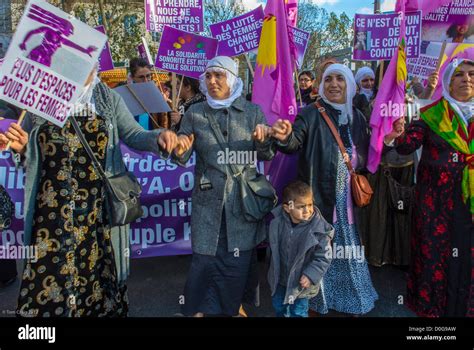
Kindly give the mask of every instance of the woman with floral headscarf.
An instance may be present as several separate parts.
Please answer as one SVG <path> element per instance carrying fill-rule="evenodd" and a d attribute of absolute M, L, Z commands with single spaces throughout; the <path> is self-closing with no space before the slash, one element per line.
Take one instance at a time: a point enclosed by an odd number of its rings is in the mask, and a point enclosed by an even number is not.
<path fill-rule="evenodd" d="M 394 140 L 397 152 L 404 154 L 410 153 L 423 146 L 421 158 L 418 169 L 414 212 L 411 239 L 412 256 L 408 281 L 407 305 L 420 316 L 436 317 L 449 316 L 453 317 L 474 316 L 474 273 L 473 268 L 474 248 L 474 120 L 474 60 L 454 59 L 446 69 L 442 79 L 444 97 L 421 109 L 421 120 L 414 121 L 404 133 L 403 119 L 394 123 L 394 131 L 385 138 L 385 144 L 392 144 Z"/>
<path fill-rule="evenodd" d="M 192 214 L 191 221 L 193 257 L 184 293 L 183 315 L 199 317 L 209 315 L 238 316 L 251 264 L 254 257 L 254 249 L 265 237 L 265 222 L 247 222 L 242 209 L 242 201 L 238 181 L 228 168 L 231 163 L 241 171 L 244 176 L 251 177 L 256 175 L 255 161 L 260 160 L 269 160 L 271 157 L 266 145 L 270 142 L 269 135 L 270 129 L 266 124 L 265 117 L 258 106 L 246 100 L 242 95 L 243 82 L 238 76 L 237 66 L 230 57 L 218 56 L 208 62 L 205 72 L 200 77 L 200 89 L 206 96 L 206 101 L 192 105 L 183 118 L 178 137 L 179 147 L 174 151 L 176 163 L 184 166 L 194 150 L 196 153 L 195 184 L 192 197 Z M 226 153 L 222 150 L 210 124 L 209 115 L 214 117 L 226 142 Z M 245 156 L 239 159 L 238 154 Z"/>
<path fill-rule="evenodd" d="M 334 137 L 318 109 L 312 105 L 304 108 L 297 117 L 292 126 L 288 120 L 278 120 L 272 127 L 272 137 L 277 140 L 276 148 L 285 153 L 293 153 L 300 151 L 298 170 L 298 178 L 312 186 L 315 202 L 326 220 L 334 226 L 335 232 L 333 243 L 333 261 L 322 281 L 320 293 L 310 301 L 310 309 L 320 313 L 328 313 L 329 309 L 355 315 L 365 314 L 373 308 L 378 296 L 372 284 L 368 266 L 365 260 L 355 220 L 353 200 L 351 194 L 349 173 L 342 154 Z M 361 170 L 365 167 L 370 137 L 365 118 L 360 111 L 353 107 L 352 101 L 356 91 L 356 86 L 353 75 L 349 68 L 340 64 L 332 64 L 324 72 L 319 89 L 320 103 L 338 130 L 355 170 Z M 340 254 L 342 248 L 355 254 Z"/>

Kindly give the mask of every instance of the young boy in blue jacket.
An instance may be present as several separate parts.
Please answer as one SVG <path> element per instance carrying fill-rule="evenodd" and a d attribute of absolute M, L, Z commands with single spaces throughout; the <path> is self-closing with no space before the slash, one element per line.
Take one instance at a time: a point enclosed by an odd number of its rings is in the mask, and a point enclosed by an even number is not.
<path fill-rule="evenodd" d="M 269 241 L 272 255 L 268 278 L 272 295 L 272 302 L 277 317 L 308 317 L 309 299 L 318 294 L 321 280 L 328 268 L 332 257 L 331 240 L 334 234 L 334 228 L 324 219 L 319 210 L 313 203 L 313 195 L 311 187 L 302 181 L 295 181 L 286 186 L 283 192 L 282 204 L 272 211 L 274 218 L 270 223 L 269 234 Z"/>

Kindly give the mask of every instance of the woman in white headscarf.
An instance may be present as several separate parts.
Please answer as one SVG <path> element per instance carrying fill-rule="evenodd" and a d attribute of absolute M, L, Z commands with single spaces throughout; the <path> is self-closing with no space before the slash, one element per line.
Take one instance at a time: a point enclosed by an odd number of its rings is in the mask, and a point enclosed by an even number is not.
<path fill-rule="evenodd" d="M 375 98 L 376 94 L 375 81 L 375 74 L 370 67 L 365 66 L 358 70 L 355 76 L 355 81 L 358 87 L 358 91 L 355 96 L 353 101 L 356 108 L 358 108 L 364 115 L 369 124 L 370 117 L 372 110 L 371 103 Z"/>
<path fill-rule="evenodd" d="M 0 134 L 0 150 L 10 142 L 12 151 L 22 155 L 26 172 L 25 183 L 25 195 L 24 244 L 34 246 L 38 256 L 26 261 L 18 301 L 17 315 L 27 317 L 72 317 L 127 316 L 128 305 L 125 281 L 129 271 L 129 225 L 111 227 L 109 220 L 109 206 L 105 199 L 105 186 L 69 120 L 60 127 L 38 116 L 28 114 L 23 125 L 12 124 L 5 134 Z M 70 118 L 75 118 L 80 129 L 105 172 L 111 176 L 121 174 L 126 170 L 120 147 L 120 140 L 134 149 L 168 155 L 177 145 L 177 137 L 173 132 L 162 129 L 146 131 L 135 121 L 121 97 L 98 80 L 95 68 L 89 76 L 83 92 L 73 107 Z"/>
<path fill-rule="evenodd" d="M 205 72 L 200 76 L 201 90 L 206 96 L 206 101 L 192 105 L 183 118 L 178 137 L 179 146 L 174 153 L 176 162 L 184 166 L 191 156 L 193 149 L 196 153 L 195 184 L 192 196 L 192 211 L 191 224 L 193 257 L 184 292 L 185 302 L 182 309 L 183 315 L 201 317 L 207 315 L 237 316 L 243 298 L 251 264 L 255 256 L 254 248 L 265 238 L 265 222 L 251 222 L 246 220 L 242 208 L 242 201 L 238 181 L 229 167 L 232 163 L 246 176 L 252 176 L 256 174 L 255 164 L 256 160 L 268 160 L 272 157 L 266 146 L 271 142 L 264 115 L 258 106 L 246 100 L 242 95 L 243 82 L 238 76 L 236 63 L 230 57 L 218 56 L 208 62 Z M 209 116 L 213 116 L 226 142 L 223 151 L 210 124 Z"/>
<path fill-rule="evenodd" d="M 444 97 L 421 109 L 420 120 L 413 121 L 405 132 L 403 120 L 395 122 L 393 127 L 394 131 L 385 137 L 385 143 L 389 144 L 395 140 L 395 149 L 402 154 L 410 153 L 423 146 L 417 173 L 417 179 L 411 236 L 411 260 L 407 288 L 407 305 L 420 316 L 429 317 L 474 317 L 474 281 L 472 272 L 473 264 L 472 250 L 474 246 L 474 121 L 474 60 L 456 59 L 447 66 L 442 78 Z"/>
<path fill-rule="evenodd" d="M 327 221 L 333 224 L 335 231 L 333 243 L 333 255 L 345 247 L 351 247 L 354 252 L 360 252 L 358 256 L 340 258 L 336 254 L 321 284 L 321 292 L 310 303 L 311 310 L 321 313 L 326 313 L 331 309 L 341 312 L 356 315 L 365 314 L 373 308 L 378 296 L 373 286 L 355 223 L 354 208 L 350 187 L 350 176 L 343 157 L 335 139 L 318 109 L 311 105 L 303 109 L 297 117 L 293 125 L 284 120 L 278 120 L 272 128 L 272 136 L 277 140 L 276 147 L 285 154 L 300 151 L 300 158 L 298 168 L 298 178 L 312 186 L 316 204 Z M 370 136 L 364 116 L 353 105 L 353 98 L 356 92 L 356 84 L 352 73 L 348 67 L 340 64 L 332 64 L 325 70 L 319 89 L 320 103 L 338 130 L 355 170 L 361 170 L 365 167 Z"/>

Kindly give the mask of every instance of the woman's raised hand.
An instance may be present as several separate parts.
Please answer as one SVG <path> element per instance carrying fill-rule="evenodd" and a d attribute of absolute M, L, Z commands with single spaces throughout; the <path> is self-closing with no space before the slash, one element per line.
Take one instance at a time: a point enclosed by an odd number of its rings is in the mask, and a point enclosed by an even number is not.
<path fill-rule="evenodd" d="M 287 120 L 278 119 L 272 127 L 271 132 L 273 137 L 279 141 L 283 143 L 287 141 L 292 131 L 292 124 Z"/>
<path fill-rule="evenodd" d="M 24 131 L 20 125 L 16 123 L 12 123 L 8 129 L 6 133 L 0 133 L 0 150 L 5 150 L 9 142 L 11 142 L 10 148 L 14 151 L 22 155 L 26 149 L 26 147 L 28 140 L 28 133 Z"/>
<path fill-rule="evenodd" d="M 389 134 L 386 135 L 384 139 L 385 143 L 390 143 L 397 138 L 402 135 L 405 131 L 405 118 L 398 118 L 393 124 L 393 131 Z"/>

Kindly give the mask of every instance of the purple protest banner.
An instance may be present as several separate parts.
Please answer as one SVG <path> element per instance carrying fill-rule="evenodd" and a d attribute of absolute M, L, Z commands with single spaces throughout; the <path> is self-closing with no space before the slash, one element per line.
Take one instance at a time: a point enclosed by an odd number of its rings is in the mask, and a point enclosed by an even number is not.
<path fill-rule="evenodd" d="M 257 49 L 259 45 L 261 31 L 263 26 L 264 14 L 263 7 L 261 6 L 247 13 L 229 20 L 210 25 L 209 27 L 213 37 L 219 39 L 218 51 L 218 55 L 229 56 L 234 56 Z"/>
<path fill-rule="evenodd" d="M 143 43 L 140 43 L 136 48 L 137 52 L 139 57 L 146 60 L 148 63 L 149 65 L 148 59 L 146 53 L 145 47 Z"/>
<path fill-rule="evenodd" d="M 2 185 L 10 196 L 15 206 L 15 212 L 10 227 L 0 232 L 0 247 L 11 246 L 19 246 L 23 245 L 24 209 L 24 190 L 25 173 L 23 168 L 16 168 L 12 157 L 12 153 L 8 151 L 0 152 L 0 185 Z M 12 121 L 14 120 L 4 119 L 0 121 L 0 131 L 3 131 L 7 129 Z"/>
<path fill-rule="evenodd" d="M 204 32 L 204 11 L 203 0 L 145 0 L 145 16 L 146 30 L 152 32 L 162 32 L 166 25 L 185 31 L 194 32 Z"/>
<path fill-rule="evenodd" d="M 141 203 L 144 213 L 142 218 L 131 224 L 130 231 L 131 257 L 136 258 L 191 254 L 191 217 L 192 205 L 191 198 L 194 185 L 194 177 L 195 155 L 191 157 L 185 167 L 180 167 L 149 152 L 138 152 L 121 143 L 121 148 L 125 163 L 128 169 L 133 172 L 142 186 Z M 0 152 L 0 184 L 6 188 L 15 205 L 15 214 L 10 228 L 0 233 L 0 245 L 17 246 L 23 245 L 24 193 L 24 186 L 25 174 L 23 168 L 15 168 L 10 152 Z M 279 153 L 272 162 L 270 179 L 280 195 L 283 187 L 294 178 L 298 155 L 284 155 Z M 258 164 L 259 171 L 263 169 L 263 161 Z M 7 121 L 4 128 L 7 128 L 11 121 Z"/>
<path fill-rule="evenodd" d="M 422 41 L 420 54 L 418 58 L 407 59 L 407 66 L 408 80 L 410 81 L 416 77 L 421 82 L 424 87 L 426 87 L 428 80 L 429 75 L 434 72 L 437 66 L 442 46 L 442 44 L 437 42 L 432 42 Z M 447 45 L 453 45 L 452 43 Z"/>
<path fill-rule="evenodd" d="M 364 60 L 368 61 L 381 60 L 390 60 L 394 54 L 397 47 L 399 39 L 400 17 L 396 14 L 387 14 L 369 15 L 355 14 L 355 20 L 353 60 Z M 420 55 L 421 17 L 421 11 L 411 12 L 406 14 L 406 35 L 405 39 L 406 45 L 406 54 L 407 58 L 416 58 Z"/>
<path fill-rule="evenodd" d="M 471 1 L 453 1 L 447 5 L 439 7 L 437 10 L 428 14 L 424 14 L 422 25 L 422 39 L 428 41 L 433 41 L 441 42 L 445 41 L 449 43 L 474 43 L 474 3 Z"/>
<path fill-rule="evenodd" d="M 99 58 L 99 67 L 98 72 L 108 71 L 109 70 L 113 70 L 114 68 L 113 61 L 108 41 L 107 41 L 103 49 Z M 95 27 L 95 29 L 104 34 L 106 34 L 105 29 L 103 25 Z"/>
<path fill-rule="evenodd" d="M 290 29 L 293 36 L 293 41 L 295 45 L 296 49 L 297 56 L 296 57 L 296 62 L 298 69 L 301 69 L 304 59 L 305 54 L 309 41 L 311 35 L 310 33 L 295 27 L 289 26 L 289 30 Z"/>
<path fill-rule="evenodd" d="M 4 100 L 62 127 L 66 121 L 75 102 L 84 90 L 84 85 L 100 54 L 101 49 L 105 44 L 107 37 L 74 17 L 41 0 L 30 0 L 27 5 L 13 37 L 3 63 L 0 69 L 0 99 Z"/>
<path fill-rule="evenodd" d="M 208 61 L 216 56 L 218 40 L 190 33 L 170 27 L 166 26 L 162 35 L 155 63 L 155 67 L 171 72 L 181 74 L 188 77 L 197 79 L 205 70 L 206 65 Z"/>
<path fill-rule="evenodd" d="M 442 48 L 443 43 L 439 42 L 432 42 L 422 41 L 421 48 L 421 52 L 419 57 L 415 59 L 407 59 L 407 67 L 408 79 L 411 80 L 416 77 L 421 82 L 425 88 L 427 85 L 429 75 L 435 71 L 438 65 L 438 62 Z M 443 64 L 446 60 L 450 61 L 453 54 L 455 56 L 464 51 L 474 48 L 474 44 L 469 44 L 447 43 L 444 52 Z M 439 72 L 441 77 L 442 70 Z"/>
<path fill-rule="evenodd" d="M 148 46 L 144 37 L 142 37 L 142 43 L 137 46 L 137 50 L 138 56 L 147 61 L 149 65 L 152 65 L 153 63 L 150 52 Z"/>
<path fill-rule="evenodd" d="M 142 192 L 140 200 L 144 211 L 143 217 L 131 225 L 130 238 L 132 249 L 132 257 L 143 257 L 187 254 L 191 253 L 191 245 L 190 241 L 191 231 L 190 221 L 192 208 L 191 199 L 192 190 L 194 185 L 194 174 L 195 154 L 190 159 L 185 167 L 180 167 L 168 160 L 164 160 L 152 153 L 134 151 L 122 143 L 121 147 L 125 162 L 129 170 L 133 172 L 142 185 Z"/>
<path fill-rule="evenodd" d="M 8 129 L 10 127 L 11 123 L 16 123 L 17 121 L 18 120 L 8 118 L 8 115 L 6 115 L 7 119 L 3 116 L 0 117 L 0 133 L 5 133 Z"/>
<path fill-rule="evenodd" d="M 143 187 L 141 202 L 145 215 L 130 226 L 130 241 L 133 258 L 141 257 L 191 254 L 190 235 L 191 195 L 194 182 L 194 155 L 190 160 L 186 168 L 180 167 L 151 153 L 134 151 L 122 144 L 122 150 L 125 162 L 130 170 L 134 172 Z M 17 246 L 23 245 L 24 209 L 24 181 L 25 175 L 23 167 L 16 169 L 10 152 L 0 152 L 0 184 L 5 187 L 15 205 L 15 215 L 9 228 L 0 233 L 0 245 Z M 12 120 L 0 120 L 0 129 L 8 128 Z"/>

